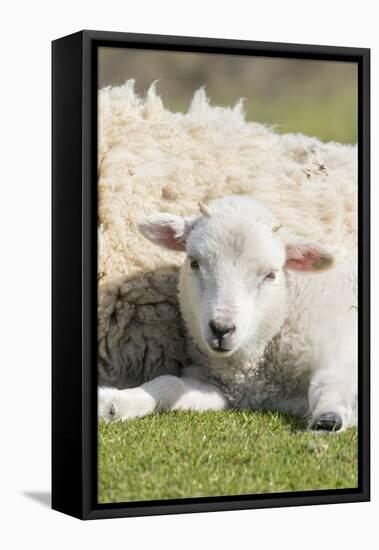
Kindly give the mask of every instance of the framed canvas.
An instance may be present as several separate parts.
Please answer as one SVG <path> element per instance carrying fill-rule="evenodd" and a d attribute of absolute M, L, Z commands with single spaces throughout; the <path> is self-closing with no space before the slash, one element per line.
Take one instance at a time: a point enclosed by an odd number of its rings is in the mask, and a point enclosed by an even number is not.
<path fill-rule="evenodd" d="M 365 501 L 369 500 L 370 461 L 369 314 L 369 70 L 370 53 L 368 49 L 88 31 L 84 31 L 53 41 L 53 279 L 52 508 L 83 519 Z"/>

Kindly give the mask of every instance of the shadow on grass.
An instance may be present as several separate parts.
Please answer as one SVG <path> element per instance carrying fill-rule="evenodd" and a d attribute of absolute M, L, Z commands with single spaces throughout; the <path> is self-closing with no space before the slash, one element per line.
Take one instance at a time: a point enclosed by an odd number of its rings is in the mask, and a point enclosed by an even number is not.
<path fill-rule="evenodd" d="M 260 425 L 262 426 L 266 425 L 269 430 L 272 426 L 273 420 L 278 425 L 286 428 L 289 432 L 294 433 L 302 432 L 306 430 L 307 423 L 305 418 L 298 417 L 288 414 L 275 411 L 255 410 L 242 410 L 234 409 L 234 413 L 241 414 L 248 421 L 249 417 L 255 420 L 258 420 Z"/>

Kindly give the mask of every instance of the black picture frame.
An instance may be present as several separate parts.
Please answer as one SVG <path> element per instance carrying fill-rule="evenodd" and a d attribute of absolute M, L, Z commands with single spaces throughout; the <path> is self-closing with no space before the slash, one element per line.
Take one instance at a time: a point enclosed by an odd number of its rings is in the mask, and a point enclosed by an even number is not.
<path fill-rule="evenodd" d="M 94 31 L 86 30 L 55 40 L 52 44 L 52 118 L 53 193 L 52 202 L 53 220 L 52 365 L 52 509 L 83 519 L 228 510 L 366 501 L 370 498 L 370 206 L 370 49 L 277 43 Z M 97 394 L 96 390 L 97 318 L 97 49 L 101 46 L 295 58 L 353 62 L 358 63 L 358 89 L 359 251 L 359 414 L 358 436 L 359 482 L 356 489 L 325 490 L 287 493 L 247 495 L 109 504 L 97 504 Z"/>

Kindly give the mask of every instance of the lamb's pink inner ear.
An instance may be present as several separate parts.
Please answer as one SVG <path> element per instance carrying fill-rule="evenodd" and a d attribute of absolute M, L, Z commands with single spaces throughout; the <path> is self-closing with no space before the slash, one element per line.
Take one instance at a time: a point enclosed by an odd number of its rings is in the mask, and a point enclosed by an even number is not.
<path fill-rule="evenodd" d="M 286 261 L 285 268 L 304 272 L 308 271 L 324 271 L 330 269 L 334 264 L 334 258 L 332 254 L 315 244 L 290 244 L 286 246 Z"/>
<path fill-rule="evenodd" d="M 172 250 L 179 251 L 185 251 L 186 244 L 184 235 L 178 236 L 173 228 L 169 226 L 162 226 L 157 228 L 156 229 L 156 233 L 154 241 L 158 244 Z"/>
<path fill-rule="evenodd" d="M 192 228 L 193 224 L 192 218 L 184 218 L 163 213 L 161 213 L 149 217 L 146 219 L 138 223 L 139 230 L 145 237 L 155 244 L 171 250 L 180 251 L 185 251 L 186 245 L 186 240 Z"/>

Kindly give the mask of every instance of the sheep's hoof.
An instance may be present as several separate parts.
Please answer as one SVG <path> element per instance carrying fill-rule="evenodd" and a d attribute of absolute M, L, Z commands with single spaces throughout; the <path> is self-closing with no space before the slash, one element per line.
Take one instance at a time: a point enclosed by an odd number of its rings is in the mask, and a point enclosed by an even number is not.
<path fill-rule="evenodd" d="M 312 430 L 334 432 L 340 430 L 342 426 L 342 420 L 340 416 L 335 413 L 329 412 L 320 415 L 312 424 L 311 428 Z"/>

